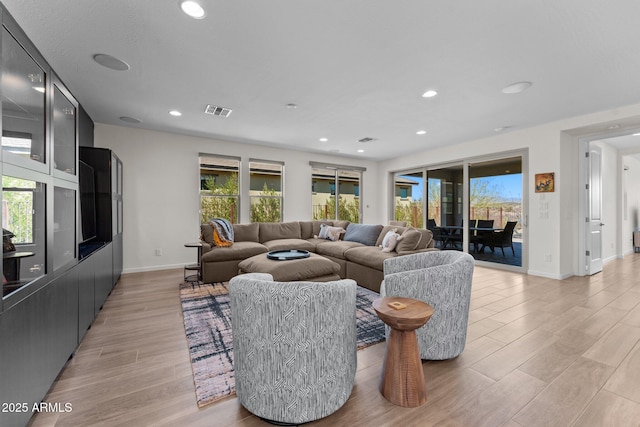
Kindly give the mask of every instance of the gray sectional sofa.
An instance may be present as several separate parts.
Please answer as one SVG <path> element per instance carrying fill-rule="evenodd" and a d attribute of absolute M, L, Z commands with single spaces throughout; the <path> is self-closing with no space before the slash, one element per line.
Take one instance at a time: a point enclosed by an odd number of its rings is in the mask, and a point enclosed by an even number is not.
<path fill-rule="evenodd" d="M 338 275 L 342 278 L 353 279 L 360 285 L 378 292 L 383 278 L 383 265 L 385 259 L 413 253 L 436 250 L 431 231 L 424 229 L 415 229 L 393 225 L 356 224 L 345 221 L 291 221 L 293 222 L 267 223 L 233 224 L 234 242 L 230 247 L 218 247 L 213 244 L 213 230 L 210 224 L 201 224 L 201 238 L 203 246 L 203 253 L 201 261 L 203 281 L 209 283 L 228 281 L 239 273 L 239 264 L 248 258 L 271 251 L 289 249 L 305 250 L 315 253 L 335 262 L 339 267 Z M 404 236 L 393 251 L 383 252 L 380 246 L 388 232 L 393 229 L 397 229 L 397 233 Z M 317 238 L 320 234 L 322 224 L 342 228 L 346 231 L 335 241 Z"/>

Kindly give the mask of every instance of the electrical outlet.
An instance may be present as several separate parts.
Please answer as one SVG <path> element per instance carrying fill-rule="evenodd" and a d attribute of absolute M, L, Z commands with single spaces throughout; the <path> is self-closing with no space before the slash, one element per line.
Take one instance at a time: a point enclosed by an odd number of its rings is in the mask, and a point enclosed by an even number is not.
<path fill-rule="evenodd" d="M 155 251 L 155 255 L 158 256 L 162 256 L 163 254 L 162 249 L 160 248 L 156 248 Z"/>

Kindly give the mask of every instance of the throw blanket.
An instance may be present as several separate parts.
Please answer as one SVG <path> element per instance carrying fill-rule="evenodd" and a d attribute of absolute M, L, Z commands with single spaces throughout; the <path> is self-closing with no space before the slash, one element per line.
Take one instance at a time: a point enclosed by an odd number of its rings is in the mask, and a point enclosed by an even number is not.
<path fill-rule="evenodd" d="M 216 246 L 225 247 L 232 246 L 234 239 L 234 233 L 232 225 L 228 220 L 221 218 L 214 218 L 210 220 L 210 224 L 213 228 L 213 241 Z"/>

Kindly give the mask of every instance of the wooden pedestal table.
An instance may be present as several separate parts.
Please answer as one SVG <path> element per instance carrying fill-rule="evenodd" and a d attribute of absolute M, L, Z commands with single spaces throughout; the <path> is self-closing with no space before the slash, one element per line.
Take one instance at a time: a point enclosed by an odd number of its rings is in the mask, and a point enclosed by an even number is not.
<path fill-rule="evenodd" d="M 384 359 L 379 388 L 382 395 L 391 402 L 397 405 L 405 407 L 415 407 L 426 403 L 426 389 L 423 370 L 415 330 L 425 324 L 433 314 L 433 307 L 423 302 L 409 298 L 393 297 L 385 297 L 374 300 L 373 307 L 381 320 L 391 328 Z"/>

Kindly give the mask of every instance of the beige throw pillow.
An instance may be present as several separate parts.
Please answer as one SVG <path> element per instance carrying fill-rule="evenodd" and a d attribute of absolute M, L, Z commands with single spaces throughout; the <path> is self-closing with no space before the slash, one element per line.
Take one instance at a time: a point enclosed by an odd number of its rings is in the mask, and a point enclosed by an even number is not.
<path fill-rule="evenodd" d="M 399 240 L 395 249 L 397 253 L 409 251 L 414 251 L 418 246 L 422 237 L 422 233 L 414 228 L 407 228 L 402 234 L 400 240 Z"/>

